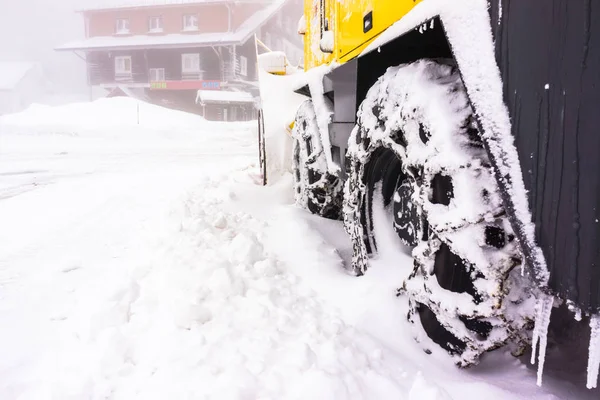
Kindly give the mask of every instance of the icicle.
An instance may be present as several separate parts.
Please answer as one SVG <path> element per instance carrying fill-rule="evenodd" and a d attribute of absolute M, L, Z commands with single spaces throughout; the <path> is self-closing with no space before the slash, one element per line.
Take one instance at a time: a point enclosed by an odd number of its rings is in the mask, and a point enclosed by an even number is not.
<path fill-rule="evenodd" d="M 535 306 L 536 316 L 535 324 L 533 333 L 532 346 L 531 364 L 535 364 L 536 350 L 539 342 L 538 360 L 537 385 L 541 387 L 546 351 L 548 327 L 550 322 L 550 318 L 554 300 L 552 296 L 541 294 L 537 301 Z"/>
<path fill-rule="evenodd" d="M 502 6 L 502 0 L 498 0 L 498 25 L 501 25 L 503 15 Z"/>
<path fill-rule="evenodd" d="M 598 376 L 600 367 L 600 313 L 595 315 L 591 316 L 590 321 L 591 334 L 590 338 L 587 373 L 587 388 L 590 389 L 597 387 Z"/>

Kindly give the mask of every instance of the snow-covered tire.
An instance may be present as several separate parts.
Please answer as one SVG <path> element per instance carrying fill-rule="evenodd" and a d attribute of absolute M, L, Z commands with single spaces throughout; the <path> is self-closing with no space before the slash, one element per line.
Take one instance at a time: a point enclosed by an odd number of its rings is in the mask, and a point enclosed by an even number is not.
<path fill-rule="evenodd" d="M 506 217 L 489 161 L 480 139 L 476 121 L 457 70 L 453 65 L 444 65 L 428 60 L 421 61 L 389 69 L 369 91 L 358 112 L 358 122 L 350 138 L 348 153 L 350 163 L 344 196 L 344 222 L 353 244 L 353 269 L 358 276 L 367 272 L 369 256 L 378 250 L 373 230 L 372 204 L 375 188 L 380 188 L 384 206 L 392 208 L 393 226 L 403 242 L 411 247 L 415 266 L 398 293 L 409 298 L 409 321 L 420 320 L 422 328 L 430 339 L 449 352 L 460 367 L 477 363 L 481 354 L 510 342 L 526 344 L 528 327 L 532 318 L 527 287 L 517 267 L 522 262 L 518 246 Z"/>
<path fill-rule="evenodd" d="M 292 162 L 294 191 L 296 203 L 314 214 L 331 219 L 341 219 L 341 213 L 343 190 L 343 185 L 339 177 L 328 172 L 326 159 L 319 133 L 314 107 L 312 101 L 307 100 L 298 108 L 292 133 L 293 143 Z"/>

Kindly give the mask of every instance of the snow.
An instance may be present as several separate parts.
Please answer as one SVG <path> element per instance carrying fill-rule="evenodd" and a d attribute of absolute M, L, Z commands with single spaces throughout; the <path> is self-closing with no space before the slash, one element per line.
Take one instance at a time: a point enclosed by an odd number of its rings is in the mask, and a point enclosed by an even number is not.
<path fill-rule="evenodd" d="M 445 0 L 427 0 L 417 3 L 410 12 L 377 37 L 370 45 L 366 47 L 362 54 L 366 54 L 375 50 L 399 36 L 404 34 L 427 21 L 428 20 L 438 15 L 444 10 L 450 7 Z"/>
<path fill-rule="evenodd" d="M 306 20 L 304 14 L 302 14 L 298 21 L 297 32 L 298 34 L 303 35 L 306 33 L 307 27 Z"/>
<path fill-rule="evenodd" d="M 498 23 L 497 21 L 498 26 L 500 26 L 502 22 L 503 12 L 502 4 L 502 0 L 498 0 Z"/>
<path fill-rule="evenodd" d="M 197 94 L 196 103 L 209 102 L 220 102 L 243 103 L 250 103 L 254 102 L 254 99 L 250 93 L 238 91 L 229 91 L 223 90 L 219 91 L 205 90 L 199 90 Z"/>
<path fill-rule="evenodd" d="M 5 90 L 11 90 L 15 88 L 22 80 L 29 71 L 35 67 L 35 63 L 23 62 L 18 62 L 0 61 L 0 91 Z"/>
<path fill-rule="evenodd" d="M 335 62 L 328 65 L 322 65 L 311 69 L 304 74 L 303 79 L 307 82 L 317 117 L 317 124 L 321 133 L 321 138 L 324 149 L 331 149 L 331 145 L 329 133 L 329 127 L 333 112 L 333 104 L 324 94 L 324 84 L 323 80 L 325 75 L 337 66 Z M 332 175 L 337 175 L 342 168 L 333 162 L 331 151 L 324 151 L 326 161 L 328 170 Z"/>
<path fill-rule="evenodd" d="M 324 31 L 322 37 L 320 41 L 320 47 L 322 51 L 331 52 L 335 51 L 334 50 L 334 32 L 332 31 Z"/>
<path fill-rule="evenodd" d="M 287 0 L 269 0 L 264 3 L 269 5 L 257 12 L 252 15 L 241 24 L 237 32 L 245 33 L 244 40 L 245 41 L 249 35 L 253 34 L 259 28 L 284 5 Z"/>
<path fill-rule="evenodd" d="M 406 321 L 407 304 L 394 296 L 398 284 L 412 268 L 412 260 L 393 246 L 376 261 L 372 273 L 357 279 L 343 269 L 351 251 L 340 222 L 317 219 L 292 205 L 291 176 L 285 173 L 268 187 L 261 187 L 257 165 L 255 124 L 211 123 L 194 116 L 126 99 L 115 98 L 52 108 L 33 107 L 20 114 L 0 118 L 0 355 L 0 398 L 5 399 L 382 399 L 532 399 L 564 398 L 597 399 L 597 392 L 587 392 L 547 374 L 543 388 L 535 386 L 535 373 L 502 349 L 489 355 L 476 370 L 457 370 L 448 356 L 434 347 L 428 356 L 414 340 L 414 327 Z M 391 241 L 393 228 L 378 224 Z M 131 114 L 140 104 L 140 124 Z"/>
<path fill-rule="evenodd" d="M 567 300 L 566 303 L 568 310 L 574 314 L 574 317 L 575 321 L 580 322 L 582 319 L 583 312 L 579 306 L 571 300 Z"/>
<path fill-rule="evenodd" d="M 72 50 L 122 48 L 134 48 L 138 47 L 153 48 L 157 48 L 176 45 L 184 46 L 213 45 L 221 45 L 237 43 L 241 42 L 243 38 L 247 37 L 248 32 L 237 31 L 235 32 L 216 32 L 196 34 L 171 34 L 156 36 L 158 35 L 135 35 L 123 37 L 109 36 L 98 36 L 71 42 L 65 44 L 57 47 L 56 50 Z"/>
<path fill-rule="evenodd" d="M 590 338 L 587 373 L 587 381 L 586 388 L 591 389 L 597 387 L 598 378 L 600 367 L 600 315 L 597 314 L 590 317 Z"/>
<path fill-rule="evenodd" d="M 543 373 L 546 353 L 548 330 L 552 310 L 555 297 L 541 294 L 536 303 L 535 310 L 536 308 L 535 327 L 534 325 L 532 344 L 531 364 L 535 364 L 536 351 L 538 351 L 538 343 L 539 345 L 538 360 L 537 385 L 541 387 L 542 383 Z"/>
<path fill-rule="evenodd" d="M 96 135 L 99 129 L 114 128 L 130 128 L 129 134 L 142 133 L 147 134 L 148 127 L 154 130 L 160 129 L 200 127 L 205 125 L 206 121 L 200 116 L 167 109 L 127 97 L 116 97 L 114 98 L 103 98 L 90 103 L 72 103 L 59 107 L 37 104 L 30 106 L 25 112 L 3 116 L 0 120 L 0 126 L 4 131 L 13 130 L 25 131 L 29 136 L 38 133 L 48 133 L 79 136 Z M 122 133 L 108 131 L 103 134 L 110 137 L 114 134 L 120 137 Z"/>
<path fill-rule="evenodd" d="M 87 11 L 111 9 L 130 8 L 165 6 L 172 6 L 217 3 L 223 3 L 228 0 L 92 0 L 84 7 L 82 7 L 82 11 Z"/>

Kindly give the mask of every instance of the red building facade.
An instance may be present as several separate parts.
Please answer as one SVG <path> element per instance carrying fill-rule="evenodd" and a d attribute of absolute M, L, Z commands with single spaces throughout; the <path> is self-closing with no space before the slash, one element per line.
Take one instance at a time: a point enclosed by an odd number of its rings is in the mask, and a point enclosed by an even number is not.
<path fill-rule="evenodd" d="M 119 3 L 109 2 L 110 6 L 101 4 L 81 11 L 85 24 L 85 39 L 60 46 L 57 50 L 78 52 L 86 58 L 89 85 L 104 88 L 109 92 L 135 93 L 146 100 L 188 111 L 206 113 L 206 107 L 198 107 L 196 103 L 198 90 L 241 91 L 257 96 L 257 83 L 255 34 L 274 50 L 286 51 L 298 59 L 302 53 L 301 38 L 296 32 L 298 20 L 302 14 L 302 0 L 199 0 L 123 0 Z M 249 119 L 255 117 L 253 104 L 224 101 L 222 107 L 212 104 L 209 119 Z M 221 99 L 240 99 L 248 96 L 222 95 Z"/>

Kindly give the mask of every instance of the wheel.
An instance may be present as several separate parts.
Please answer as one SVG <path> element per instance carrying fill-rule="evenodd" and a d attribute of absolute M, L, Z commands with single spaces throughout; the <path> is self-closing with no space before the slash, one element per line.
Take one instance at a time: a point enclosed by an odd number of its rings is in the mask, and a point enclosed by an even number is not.
<path fill-rule="evenodd" d="M 390 222 L 402 242 L 412 248 L 413 268 L 398 294 L 407 295 L 409 302 L 409 321 L 419 320 L 424 331 L 431 340 L 451 354 L 459 367 L 477 363 L 481 354 L 510 342 L 525 344 L 527 328 L 533 318 L 526 303 L 530 296 L 517 266 L 521 264 L 519 250 L 507 220 L 488 158 L 480 139 L 476 122 L 456 67 L 422 59 L 415 63 L 389 69 L 369 91 L 358 112 L 358 122 L 350 138 L 348 153 L 350 164 L 344 197 L 344 223 L 353 243 L 353 269 L 358 276 L 367 271 L 369 257 L 378 250 L 373 228 L 372 204 L 378 198 L 389 211 Z"/>
<path fill-rule="evenodd" d="M 293 176 L 295 199 L 297 204 L 314 214 L 331 219 L 340 219 L 343 191 L 343 185 L 339 177 L 328 172 L 326 160 L 318 129 L 314 108 L 312 101 L 308 100 L 299 107 L 292 132 L 293 144 Z"/>

